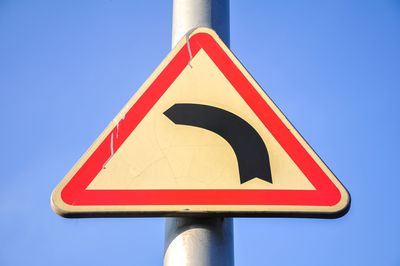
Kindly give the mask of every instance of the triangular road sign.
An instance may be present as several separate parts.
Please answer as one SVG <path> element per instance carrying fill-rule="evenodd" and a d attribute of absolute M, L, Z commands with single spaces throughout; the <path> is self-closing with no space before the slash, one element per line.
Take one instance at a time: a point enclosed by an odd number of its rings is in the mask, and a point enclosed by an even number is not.
<path fill-rule="evenodd" d="M 181 40 L 157 69 L 132 98 L 62 181 L 53 192 L 51 201 L 53 208 L 58 214 L 69 217 L 90 216 L 133 216 L 184 215 L 285 216 L 337 217 L 347 212 L 350 200 L 347 191 L 220 39 L 213 30 L 200 28 Z"/>

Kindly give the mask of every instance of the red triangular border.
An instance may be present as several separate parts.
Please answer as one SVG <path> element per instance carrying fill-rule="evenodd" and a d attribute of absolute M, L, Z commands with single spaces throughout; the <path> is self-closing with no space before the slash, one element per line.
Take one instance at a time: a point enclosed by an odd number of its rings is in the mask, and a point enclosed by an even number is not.
<path fill-rule="evenodd" d="M 324 171 L 290 131 L 226 53 L 223 49 L 211 35 L 201 31 L 189 39 L 192 56 L 195 57 L 199 50 L 203 49 L 279 143 L 317 190 L 234 190 L 230 189 L 200 190 L 86 190 L 88 186 L 97 175 L 111 155 L 110 147 L 111 137 L 112 139 L 115 153 L 153 106 L 165 92 L 188 64 L 189 54 L 187 47 L 183 46 L 180 50 L 126 114 L 124 120 L 109 133 L 81 167 L 69 181 L 61 191 L 61 197 L 64 202 L 73 206 L 109 206 L 146 205 L 261 205 L 312 206 L 335 206 L 341 199 L 341 193 Z"/>

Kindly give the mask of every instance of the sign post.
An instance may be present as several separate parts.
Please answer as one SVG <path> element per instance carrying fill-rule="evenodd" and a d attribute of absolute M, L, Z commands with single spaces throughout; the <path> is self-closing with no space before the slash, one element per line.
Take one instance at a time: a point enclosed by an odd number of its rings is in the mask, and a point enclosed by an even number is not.
<path fill-rule="evenodd" d="M 165 239 L 164 264 L 166 266 L 186 265 L 191 266 L 195 265 L 210 266 L 234 265 L 234 251 L 233 218 L 215 217 L 200 218 L 190 217 L 173 217 L 166 218 Z M 205 27 L 212 28 L 216 31 L 228 47 L 230 42 L 229 0 L 173 0 L 172 49 L 180 39 L 193 29 L 199 27 Z"/>
<path fill-rule="evenodd" d="M 186 265 L 190 266 L 195 265 L 214 266 L 225 265 L 234 265 L 233 228 L 233 218 L 215 217 L 200 218 L 190 217 L 172 217 L 166 218 L 165 231 L 165 239 L 164 262 L 164 266 Z M 214 29 L 225 43 L 228 47 L 230 42 L 229 13 L 229 0 L 174 0 L 173 5 L 172 30 L 172 49 L 180 39 L 191 30 L 198 27 L 206 27 Z"/>

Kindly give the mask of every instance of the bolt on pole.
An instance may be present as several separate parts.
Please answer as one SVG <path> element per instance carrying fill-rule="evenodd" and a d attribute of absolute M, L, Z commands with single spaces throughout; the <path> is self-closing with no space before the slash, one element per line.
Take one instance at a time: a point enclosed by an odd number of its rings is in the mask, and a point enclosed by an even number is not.
<path fill-rule="evenodd" d="M 221 217 L 175 217 L 171 218 L 166 218 L 164 261 L 164 266 L 212 266 L 217 266 L 234 265 L 233 232 L 233 219 Z M 214 29 L 229 48 L 230 40 L 229 5 L 229 0 L 173 0 L 172 46 L 173 48 L 179 40 L 188 32 L 197 27 L 208 27 Z"/>

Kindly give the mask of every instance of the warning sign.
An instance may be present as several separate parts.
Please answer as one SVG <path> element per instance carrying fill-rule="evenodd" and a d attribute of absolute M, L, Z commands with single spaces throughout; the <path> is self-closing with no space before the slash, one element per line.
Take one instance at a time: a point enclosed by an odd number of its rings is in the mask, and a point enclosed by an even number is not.
<path fill-rule="evenodd" d="M 52 206 L 57 213 L 64 216 L 145 216 L 195 214 L 208 214 L 242 216 L 302 216 L 335 217 L 345 213 L 351 200 L 347 191 L 219 38 L 214 31 L 200 27 L 177 45 L 66 176 L 52 194 Z"/>

